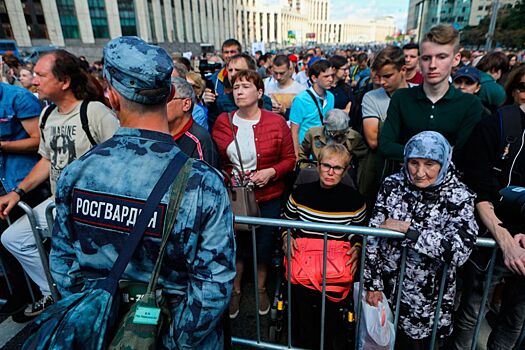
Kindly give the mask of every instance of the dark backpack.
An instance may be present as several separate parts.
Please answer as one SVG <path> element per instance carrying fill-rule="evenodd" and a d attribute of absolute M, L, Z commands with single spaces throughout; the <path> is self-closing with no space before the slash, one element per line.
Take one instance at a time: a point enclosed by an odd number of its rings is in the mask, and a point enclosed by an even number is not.
<path fill-rule="evenodd" d="M 98 145 L 97 144 L 90 131 L 88 122 L 87 109 L 88 105 L 90 101 L 85 100 L 81 102 L 80 111 L 80 116 L 82 128 L 89 140 L 92 146 Z M 56 108 L 56 104 L 50 104 L 44 112 L 40 124 L 40 129 L 42 140 L 45 141 L 44 130 L 47 120 L 52 112 Z"/>

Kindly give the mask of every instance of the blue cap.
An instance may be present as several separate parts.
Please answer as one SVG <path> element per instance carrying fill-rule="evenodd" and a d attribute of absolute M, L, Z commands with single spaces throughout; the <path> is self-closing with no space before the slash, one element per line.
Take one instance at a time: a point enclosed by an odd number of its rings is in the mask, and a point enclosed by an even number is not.
<path fill-rule="evenodd" d="M 173 68 L 173 63 L 167 52 L 161 47 L 149 44 L 137 37 L 133 36 L 126 36 L 116 38 L 107 43 L 103 50 L 104 60 L 104 65 L 103 74 L 108 83 L 124 97 L 128 100 L 147 105 L 159 104 L 165 102 L 170 94 L 171 86 L 171 75 Z"/>
<path fill-rule="evenodd" d="M 454 80 L 455 80 L 461 77 L 465 77 L 471 80 L 476 83 L 480 83 L 480 74 L 478 69 L 474 67 L 468 66 L 463 66 L 454 74 L 453 79 Z"/>
<path fill-rule="evenodd" d="M 308 68 L 309 68 L 316 62 L 321 60 L 322 58 L 318 56 L 313 56 L 308 62 Z"/>

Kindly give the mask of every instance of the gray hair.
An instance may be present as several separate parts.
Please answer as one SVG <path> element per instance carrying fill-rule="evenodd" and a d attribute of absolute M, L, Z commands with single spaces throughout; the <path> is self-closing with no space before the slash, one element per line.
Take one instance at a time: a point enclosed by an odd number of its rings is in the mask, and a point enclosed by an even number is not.
<path fill-rule="evenodd" d="M 333 109 L 329 111 L 325 115 L 323 122 L 327 130 L 343 130 L 348 128 L 349 124 L 349 117 L 343 110 L 339 109 Z"/>
<path fill-rule="evenodd" d="M 178 97 L 185 98 L 189 98 L 191 99 L 193 104 L 197 103 L 195 94 L 193 88 L 190 83 L 188 83 L 185 79 L 178 77 L 171 77 L 171 81 L 172 83 L 175 87 L 176 94 Z"/>

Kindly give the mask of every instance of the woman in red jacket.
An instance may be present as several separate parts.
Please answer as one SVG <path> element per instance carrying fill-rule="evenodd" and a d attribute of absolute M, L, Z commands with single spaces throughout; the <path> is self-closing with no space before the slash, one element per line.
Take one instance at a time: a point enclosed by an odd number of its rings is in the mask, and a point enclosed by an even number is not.
<path fill-rule="evenodd" d="M 279 115 L 259 108 L 264 91 L 264 84 L 258 72 L 247 70 L 236 74 L 232 82 L 235 102 L 239 109 L 230 115 L 224 113 L 219 116 L 212 130 L 212 135 L 217 145 L 223 165 L 233 164 L 240 168 L 240 162 L 230 123 L 231 118 L 241 154 L 242 163 L 244 170 L 255 187 L 256 198 L 260 208 L 262 217 L 273 218 L 279 218 L 282 202 L 282 197 L 285 187 L 284 179 L 285 175 L 293 170 L 296 161 L 291 133 L 286 121 Z M 266 315 L 270 308 L 270 302 L 265 287 L 268 265 L 271 259 L 274 247 L 275 231 L 272 227 L 261 226 L 257 229 L 256 240 L 258 264 L 259 310 L 259 315 Z M 237 239 L 237 272 L 229 310 L 230 318 L 235 318 L 239 312 L 241 289 L 241 281 L 244 265 L 244 259 L 252 256 L 251 241 L 249 234 L 238 234 Z"/>

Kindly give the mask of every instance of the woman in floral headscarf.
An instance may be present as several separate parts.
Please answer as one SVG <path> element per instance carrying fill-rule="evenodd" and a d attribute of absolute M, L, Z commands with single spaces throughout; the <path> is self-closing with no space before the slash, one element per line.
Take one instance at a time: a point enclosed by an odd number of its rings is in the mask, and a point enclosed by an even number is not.
<path fill-rule="evenodd" d="M 367 303 L 376 307 L 382 298 L 381 290 L 393 305 L 396 295 L 402 246 L 407 246 L 406 272 L 402 287 L 400 314 L 396 342 L 396 349 L 428 349 L 433 325 L 441 278 L 445 262 L 449 264 L 438 329 L 438 339 L 442 341 L 452 332 L 452 313 L 455 291 L 456 268 L 467 261 L 475 242 L 478 228 L 474 216 L 474 195 L 457 177 L 451 160 L 452 148 L 445 138 L 437 132 L 426 131 L 413 136 L 404 147 L 404 166 L 401 172 L 386 178 L 378 195 L 370 226 L 394 230 L 407 234 L 403 240 L 375 237 L 368 239 L 364 275 L 364 287 L 367 291 L 366 298 Z"/>

